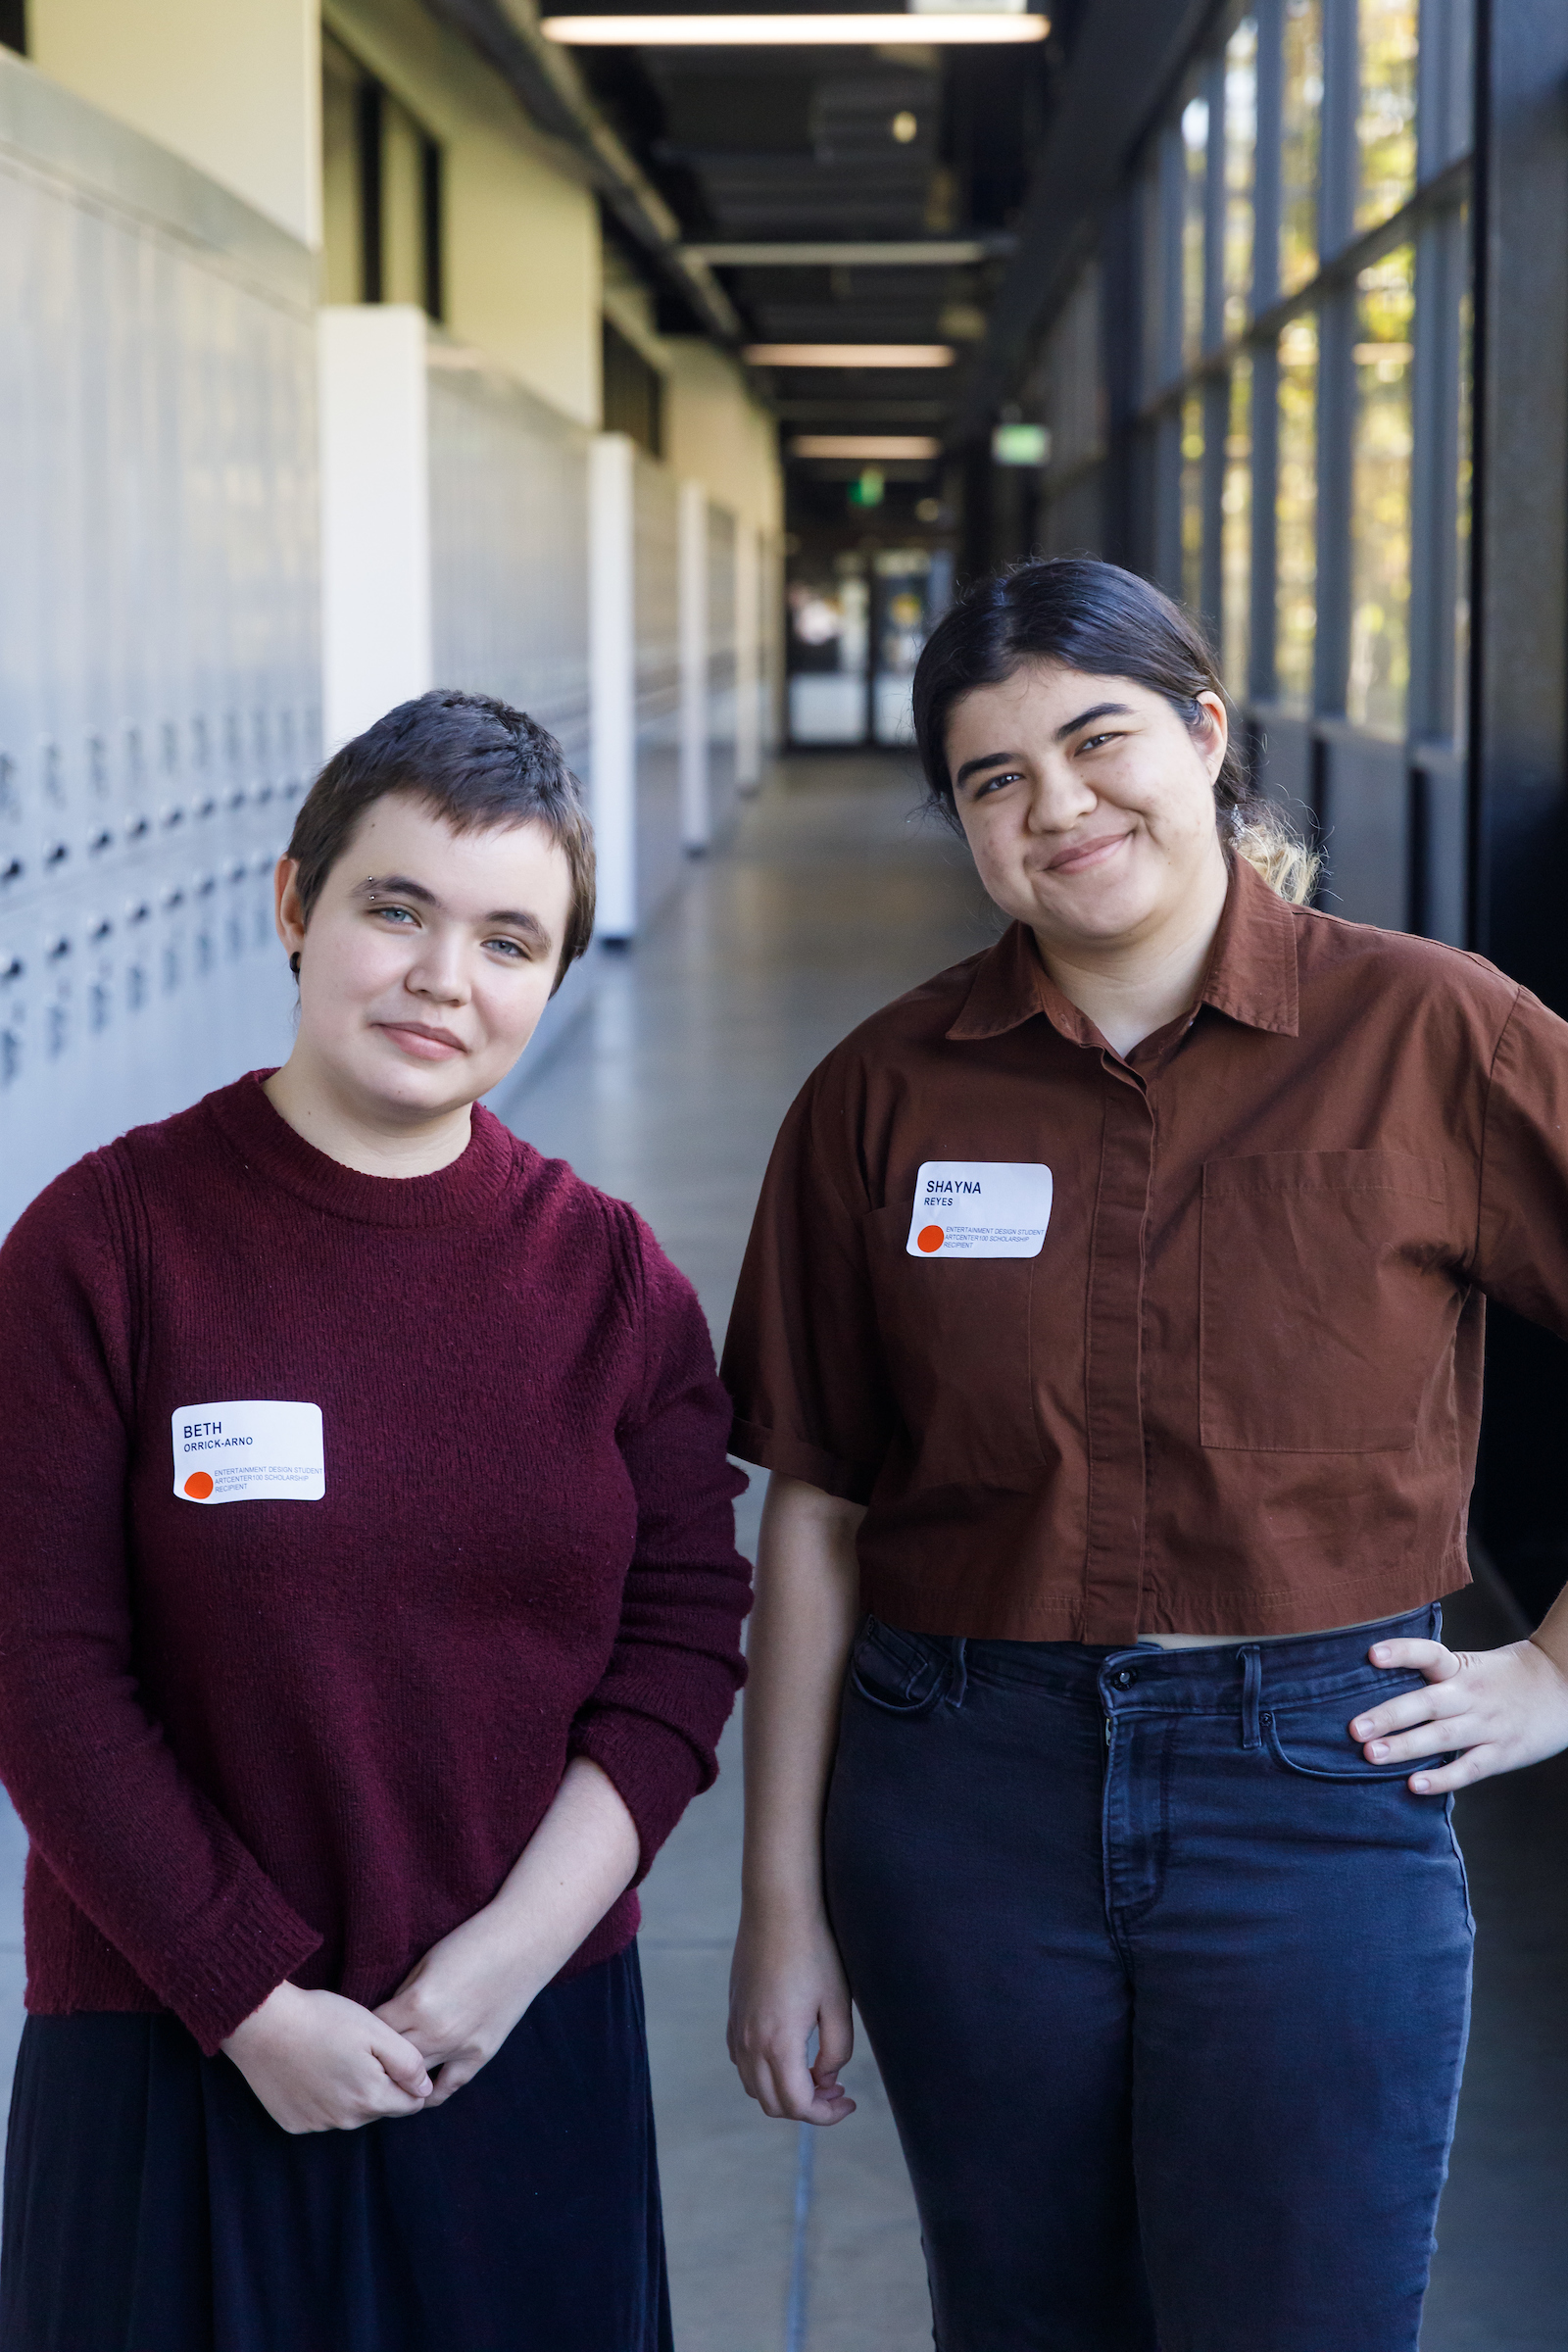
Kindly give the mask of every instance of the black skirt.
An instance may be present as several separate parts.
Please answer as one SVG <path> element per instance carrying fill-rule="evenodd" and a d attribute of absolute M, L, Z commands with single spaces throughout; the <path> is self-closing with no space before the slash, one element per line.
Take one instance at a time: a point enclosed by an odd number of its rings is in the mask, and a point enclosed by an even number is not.
<path fill-rule="evenodd" d="M 0 2352 L 670 2352 L 671 2340 L 640 1977 L 634 1947 L 541 1995 L 493 2060 L 445 2106 L 416 2117 L 376 2121 L 357 2131 L 291 2136 L 276 2126 L 226 2058 L 204 2059 L 187 2032 L 169 2015 L 94 2014 L 27 2020 L 18 2061 L 8 2133 L 0 2269 Z"/>

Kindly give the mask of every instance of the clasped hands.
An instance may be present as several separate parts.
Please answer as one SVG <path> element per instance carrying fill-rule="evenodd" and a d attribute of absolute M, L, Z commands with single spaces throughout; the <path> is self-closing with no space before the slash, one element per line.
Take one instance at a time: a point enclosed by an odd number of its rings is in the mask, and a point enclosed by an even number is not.
<path fill-rule="evenodd" d="M 1378 1668 L 1421 1672 L 1426 1688 L 1389 1699 L 1353 1719 L 1348 1729 L 1370 1764 L 1388 1766 L 1455 1751 L 1451 1763 L 1427 1766 L 1411 1775 L 1408 1786 L 1418 1795 L 1444 1794 L 1544 1759 L 1568 1746 L 1568 1673 L 1539 1636 L 1490 1650 L 1460 1653 L 1430 1640 L 1398 1640 L 1376 1643 L 1367 1654 Z"/>
<path fill-rule="evenodd" d="M 281 1983 L 221 2046 L 270 2115 L 289 2133 L 351 2129 L 379 2118 L 411 2116 L 447 2102 L 494 2055 L 541 1988 L 503 1928 L 480 1912 L 431 1947 L 393 1995 L 373 2012 L 338 1994 Z"/>

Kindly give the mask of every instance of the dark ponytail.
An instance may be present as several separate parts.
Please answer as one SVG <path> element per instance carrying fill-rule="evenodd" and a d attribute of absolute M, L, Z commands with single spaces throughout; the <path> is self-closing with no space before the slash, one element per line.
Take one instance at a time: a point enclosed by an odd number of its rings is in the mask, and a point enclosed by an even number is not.
<path fill-rule="evenodd" d="M 914 731 L 931 804 L 956 822 L 954 789 L 946 752 L 947 727 L 956 702 L 977 687 L 1004 682 L 1028 660 L 1051 660 L 1083 673 L 1124 677 L 1163 696 L 1189 729 L 1201 726 L 1200 694 L 1218 694 L 1230 710 L 1211 651 L 1199 627 L 1179 607 L 1149 582 L 1111 564 L 1089 558 L 1053 558 L 1017 564 L 975 587 L 946 613 L 923 650 L 912 684 Z M 1238 731 L 1233 727 L 1214 788 L 1218 823 L 1225 843 L 1290 902 L 1306 903 L 1320 863 L 1277 808 L 1251 787 Z"/>

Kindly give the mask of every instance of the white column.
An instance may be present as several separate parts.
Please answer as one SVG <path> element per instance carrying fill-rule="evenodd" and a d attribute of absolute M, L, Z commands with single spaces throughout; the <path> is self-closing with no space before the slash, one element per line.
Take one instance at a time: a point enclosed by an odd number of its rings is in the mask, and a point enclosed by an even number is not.
<path fill-rule="evenodd" d="M 761 778 L 762 718 L 760 662 L 760 588 L 759 536 L 754 524 L 741 517 L 736 524 L 735 559 L 735 632 L 736 697 L 735 782 L 741 793 L 755 792 Z"/>
<path fill-rule="evenodd" d="M 589 614 L 591 800 L 598 854 L 598 933 L 611 940 L 631 940 L 637 929 L 634 537 L 634 456 L 632 440 L 621 434 L 601 434 L 591 443 L 589 466 Z"/>
<path fill-rule="evenodd" d="M 326 307 L 318 316 L 324 748 L 329 753 L 395 706 L 427 690 L 433 682 L 425 318 L 412 305 Z"/>
<path fill-rule="evenodd" d="M 710 686 L 709 666 L 708 499 L 703 484 L 688 480 L 680 485 L 678 514 L 678 619 L 680 690 L 680 798 L 682 842 L 689 853 L 699 854 L 710 846 L 711 827 L 709 782 Z"/>
<path fill-rule="evenodd" d="M 759 534 L 760 666 L 762 750 L 772 756 L 780 750 L 786 731 L 784 724 L 783 627 L 784 605 L 782 553 L 777 532 L 765 531 Z"/>

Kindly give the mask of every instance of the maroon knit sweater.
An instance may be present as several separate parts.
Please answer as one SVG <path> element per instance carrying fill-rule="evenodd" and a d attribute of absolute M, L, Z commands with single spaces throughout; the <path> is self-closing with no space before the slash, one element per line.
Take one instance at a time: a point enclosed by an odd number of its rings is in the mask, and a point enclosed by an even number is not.
<path fill-rule="evenodd" d="M 283 1978 L 379 2003 L 428 1946 L 491 1899 L 554 1797 L 569 1755 L 587 1754 L 610 1775 L 639 1827 L 642 1873 L 693 1795 L 714 1778 L 714 1746 L 738 1687 L 748 1569 L 734 1548 L 728 1413 L 697 1298 L 638 1218 L 476 1111 L 466 1152 L 440 1173 L 400 1181 L 361 1175 L 317 1152 L 274 1112 L 254 1075 L 78 1162 L 33 1202 L 0 1251 L 0 1773 L 31 1838 L 25 1889 L 26 2003 L 33 2012 L 172 2009 L 211 2053 Z M 325 1495 L 193 1502 L 174 1491 L 172 1415 L 231 1398 L 319 1405 Z M 614 1953 L 636 1933 L 638 1901 L 628 1890 L 573 1958 L 572 1971 Z"/>

